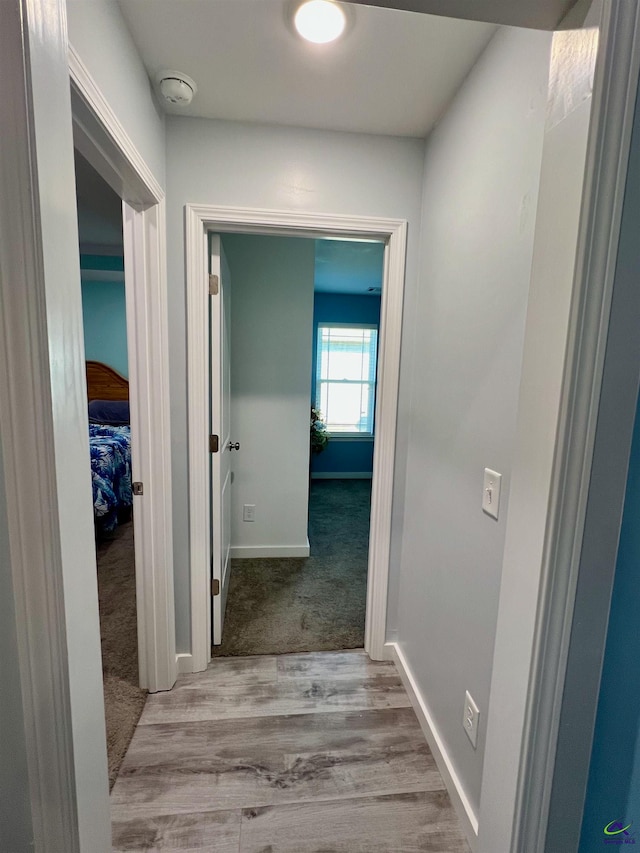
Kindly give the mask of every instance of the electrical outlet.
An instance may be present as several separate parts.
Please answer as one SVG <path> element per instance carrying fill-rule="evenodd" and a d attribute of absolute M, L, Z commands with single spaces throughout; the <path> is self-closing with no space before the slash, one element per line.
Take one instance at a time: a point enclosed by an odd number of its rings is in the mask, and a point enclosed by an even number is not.
<path fill-rule="evenodd" d="M 476 748 L 477 742 L 478 726 L 480 713 L 478 707 L 468 691 L 465 692 L 465 701 L 462 725 L 474 749 Z"/>
<path fill-rule="evenodd" d="M 256 508 L 255 505 L 245 504 L 243 507 L 243 522 L 255 522 L 255 512 Z"/>

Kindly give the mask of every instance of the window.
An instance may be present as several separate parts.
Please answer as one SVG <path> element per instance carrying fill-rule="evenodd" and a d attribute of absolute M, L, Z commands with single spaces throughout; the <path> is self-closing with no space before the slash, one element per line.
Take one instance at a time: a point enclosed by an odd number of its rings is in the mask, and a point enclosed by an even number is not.
<path fill-rule="evenodd" d="M 376 326 L 355 325 L 319 324 L 317 333 L 316 406 L 321 411 L 329 433 L 338 434 L 373 435 L 378 331 Z"/>

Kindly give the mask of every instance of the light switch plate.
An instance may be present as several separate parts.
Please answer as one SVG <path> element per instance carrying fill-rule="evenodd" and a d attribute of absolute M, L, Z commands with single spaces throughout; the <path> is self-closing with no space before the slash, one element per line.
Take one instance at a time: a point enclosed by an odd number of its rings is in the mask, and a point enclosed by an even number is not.
<path fill-rule="evenodd" d="M 490 469 L 484 468 L 484 478 L 482 504 L 482 508 L 485 513 L 497 520 L 499 515 L 499 507 L 502 475 Z"/>

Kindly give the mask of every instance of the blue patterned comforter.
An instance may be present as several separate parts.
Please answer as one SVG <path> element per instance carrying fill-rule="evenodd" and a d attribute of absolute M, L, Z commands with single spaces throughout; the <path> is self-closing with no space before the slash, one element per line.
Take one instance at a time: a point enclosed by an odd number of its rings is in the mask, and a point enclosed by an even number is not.
<path fill-rule="evenodd" d="M 130 433 L 130 426 L 113 426 L 90 424 L 90 450 L 93 492 L 94 512 L 97 523 L 102 531 L 109 532 L 116 527 L 118 520 L 118 510 L 132 506 L 131 452 Z"/>

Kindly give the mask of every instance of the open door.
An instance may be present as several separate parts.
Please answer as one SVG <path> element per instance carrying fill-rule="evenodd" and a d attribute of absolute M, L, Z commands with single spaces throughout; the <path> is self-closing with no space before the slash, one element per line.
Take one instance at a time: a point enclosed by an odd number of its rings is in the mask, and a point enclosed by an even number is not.
<path fill-rule="evenodd" d="M 230 517 L 231 479 L 231 451 L 240 447 L 232 444 L 230 438 L 231 422 L 230 411 L 230 304 L 229 269 L 223 254 L 219 235 L 211 234 L 210 239 L 210 310 L 210 449 L 211 517 L 210 521 L 212 589 L 212 645 L 219 645 L 222 641 L 222 632 L 230 575 L 230 543 L 231 521 Z"/>

